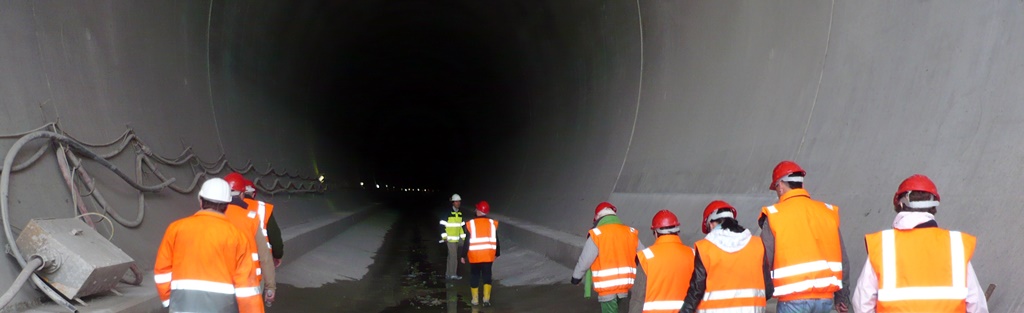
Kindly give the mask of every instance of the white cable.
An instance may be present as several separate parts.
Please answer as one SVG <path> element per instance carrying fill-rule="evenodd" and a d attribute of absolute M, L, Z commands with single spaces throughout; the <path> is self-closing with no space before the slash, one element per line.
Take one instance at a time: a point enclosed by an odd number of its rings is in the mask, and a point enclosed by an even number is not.
<path fill-rule="evenodd" d="M 644 48 L 643 29 L 642 14 L 640 4 L 640 0 L 636 0 L 638 17 L 639 33 L 640 45 L 639 43 L 640 53 L 640 61 L 638 87 L 636 105 L 633 122 L 630 135 L 624 155 L 623 160 L 615 180 L 610 194 L 614 193 L 626 163 L 635 132 L 636 123 L 637 123 L 642 94 L 642 87 L 644 63 Z"/>
<path fill-rule="evenodd" d="M 94 212 L 89 212 L 81 214 L 75 216 L 75 218 L 80 218 L 86 216 L 94 215 L 100 217 L 108 223 L 110 227 L 110 234 L 108 238 L 107 237 L 108 241 L 111 240 L 114 234 L 114 227 L 113 223 L 110 218 L 102 214 Z"/>
<path fill-rule="evenodd" d="M 829 25 L 827 33 L 825 51 L 823 56 L 821 69 L 814 96 L 812 103 L 801 139 L 795 154 L 790 157 L 790 159 L 795 159 L 801 152 L 805 142 L 809 128 L 820 89 L 822 79 L 826 64 L 826 60 L 830 44 L 830 39 L 834 9 L 835 0 L 833 0 L 831 9 L 830 10 L 830 14 Z"/>

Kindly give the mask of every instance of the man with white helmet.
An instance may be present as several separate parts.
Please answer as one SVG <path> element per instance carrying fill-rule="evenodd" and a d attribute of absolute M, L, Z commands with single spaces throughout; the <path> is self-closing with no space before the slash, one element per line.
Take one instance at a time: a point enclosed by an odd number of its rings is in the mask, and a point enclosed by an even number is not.
<path fill-rule="evenodd" d="M 159 297 L 170 312 L 261 312 L 263 305 L 257 280 L 252 275 L 254 264 L 249 245 L 250 238 L 228 221 L 224 214 L 231 199 L 229 183 L 219 178 L 213 178 L 204 182 L 199 193 L 200 210 L 193 215 L 176 221 L 169 225 L 159 247 L 154 267 L 154 278 Z"/>
<path fill-rule="evenodd" d="M 446 273 L 446 278 L 454 280 L 458 280 L 462 278 L 457 271 L 459 259 L 459 249 L 460 243 L 467 237 L 463 230 L 464 224 L 460 208 L 462 199 L 459 194 L 453 194 L 449 199 L 451 206 L 444 219 L 440 220 L 440 224 L 444 226 L 445 232 L 441 233 L 441 242 L 446 242 L 448 250 Z"/>
<path fill-rule="evenodd" d="M 968 234 L 939 228 L 935 218 L 940 197 L 933 182 L 927 176 L 916 174 L 904 180 L 893 197 L 894 210 L 897 214 L 892 229 L 865 235 L 868 256 L 854 292 L 853 308 L 855 312 L 954 312 L 989 313 L 985 297 L 971 262 L 977 238 Z"/>

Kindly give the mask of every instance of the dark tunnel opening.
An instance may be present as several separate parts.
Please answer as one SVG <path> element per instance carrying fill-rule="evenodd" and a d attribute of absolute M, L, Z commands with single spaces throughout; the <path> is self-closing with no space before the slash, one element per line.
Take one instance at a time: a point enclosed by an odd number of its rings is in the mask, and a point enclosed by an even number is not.
<path fill-rule="evenodd" d="M 321 145 L 340 160 L 333 163 L 355 165 L 356 169 L 345 169 L 367 187 L 427 188 L 446 191 L 459 173 L 465 173 L 468 164 L 514 140 L 525 114 L 517 88 L 523 75 L 515 57 L 515 42 L 504 40 L 506 31 L 483 10 L 457 2 L 410 1 L 318 2 L 263 11 L 268 27 L 239 32 L 249 37 L 230 39 L 239 44 L 228 50 L 259 62 L 253 69 L 270 67 L 280 76 L 258 86 L 273 86 L 276 96 L 308 120 L 323 139 Z M 252 18 L 257 10 L 242 4 L 227 4 L 224 10 L 224 27 Z M 275 48 L 258 51 L 248 51 L 245 42 L 263 42 Z"/>

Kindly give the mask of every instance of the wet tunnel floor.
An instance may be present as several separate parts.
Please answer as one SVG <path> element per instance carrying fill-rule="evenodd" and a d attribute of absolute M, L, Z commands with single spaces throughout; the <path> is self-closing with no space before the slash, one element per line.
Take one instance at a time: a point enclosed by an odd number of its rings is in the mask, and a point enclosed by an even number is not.
<path fill-rule="evenodd" d="M 447 251 L 444 245 L 437 242 L 438 229 L 435 215 L 427 214 L 401 214 L 386 234 L 383 242 L 365 276 L 357 281 L 339 281 L 316 288 L 299 288 L 289 285 L 279 284 L 279 298 L 267 312 L 570 312 L 598 312 L 600 309 L 595 299 L 583 299 L 581 287 L 564 284 L 525 286 L 502 286 L 500 281 L 495 281 L 491 307 L 472 307 L 470 301 L 467 266 L 459 265 L 463 280 L 450 282 L 444 281 L 444 267 Z"/>

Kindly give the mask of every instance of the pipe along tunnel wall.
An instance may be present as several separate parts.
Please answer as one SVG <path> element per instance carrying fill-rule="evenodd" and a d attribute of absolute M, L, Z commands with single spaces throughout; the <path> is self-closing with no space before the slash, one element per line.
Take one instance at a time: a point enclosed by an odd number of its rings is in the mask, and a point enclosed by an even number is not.
<path fill-rule="evenodd" d="M 1019 1 L 958 2 L 816 1 L 637 1 L 502 3 L 458 2 L 462 12 L 486 17 L 482 30 L 511 50 L 500 56 L 519 62 L 505 69 L 523 82 L 517 91 L 525 117 L 519 122 L 520 134 L 497 149 L 472 157 L 454 187 L 470 200 L 487 199 L 495 211 L 579 236 L 589 227 L 593 206 L 606 199 L 618 205 L 626 222 L 643 230 L 656 210 L 671 208 L 685 222 L 684 241 L 699 239 L 699 209 L 717 197 L 737 205 L 743 225 L 752 227 L 759 207 L 774 202 L 767 188 L 771 167 L 782 159 L 794 159 L 808 171 L 807 186 L 812 196 L 840 206 L 854 273 L 858 273 L 865 257 L 861 235 L 890 227 L 892 216 L 889 199 L 900 180 L 918 171 L 934 178 L 942 194 L 939 223 L 980 237 L 973 263 L 983 284 L 1001 285 L 989 304 L 993 311 L 1020 311 L 1024 275 L 1016 270 L 1024 244 L 1015 239 L 1022 211 L 1017 208 L 1024 150 L 1019 144 L 1024 122 L 1024 60 L 1016 56 L 1024 47 L 1024 9 Z M 264 61 L 280 52 L 253 39 L 281 20 L 274 15 L 295 13 L 272 5 L 239 6 L 217 2 L 133 3 L 62 3 L 5 1 L 0 9 L 0 71 L 1 133 L 14 133 L 52 122 L 81 139 L 96 142 L 117 138 L 127 123 L 161 155 L 174 155 L 188 145 L 207 161 L 225 152 L 232 164 L 269 162 L 282 169 L 312 175 L 326 152 L 316 149 L 315 134 L 272 93 L 275 69 Z M 12 181 L 12 224 L 21 226 L 31 217 L 70 216 L 72 206 L 50 153 Z M 193 211 L 193 198 L 167 192 L 148 196 L 150 210 L 140 230 L 118 228 L 113 241 L 142 264 L 149 264 L 164 225 Z M 352 197 L 339 193 L 334 197 L 278 196 L 271 200 L 282 206 L 306 207 L 284 222 L 293 225 L 346 204 Z M 118 208 L 128 210 L 137 194 L 111 174 L 87 164 Z M 4 257 L 0 283 L 10 282 L 19 269 Z M 131 168 L 131 157 L 115 160 L 122 168 Z M 191 170 L 167 170 L 186 178 Z M 340 165 L 331 172 L 343 175 L 348 169 Z M 35 297 L 26 289 L 19 301 Z"/>

